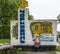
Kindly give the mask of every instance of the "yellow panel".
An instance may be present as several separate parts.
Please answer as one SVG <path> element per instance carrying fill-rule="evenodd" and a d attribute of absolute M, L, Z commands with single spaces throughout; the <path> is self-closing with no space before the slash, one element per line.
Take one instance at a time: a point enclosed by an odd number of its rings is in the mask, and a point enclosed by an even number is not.
<path fill-rule="evenodd" d="M 40 34 L 44 33 L 48 34 L 52 34 L 53 30 L 52 27 L 52 23 L 50 22 L 42 22 L 42 24 L 39 22 L 34 22 L 36 23 L 32 23 L 31 28 L 33 34 Z M 33 28 L 36 26 L 39 28 L 37 30 Z"/>
<path fill-rule="evenodd" d="M 30 27 L 32 34 L 36 34 L 34 35 L 33 36 L 33 40 L 35 40 L 39 35 L 40 34 L 44 34 L 42 33 L 48 34 L 52 34 L 53 30 L 52 27 L 52 23 L 50 22 L 40 22 L 42 23 L 38 22 L 35 22 L 31 23 Z"/>
<path fill-rule="evenodd" d="M 40 23 L 36 23 L 32 25 L 31 26 L 32 33 L 37 34 L 41 34 L 42 30 Z M 37 27 L 37 29 L 34 28 Z"/>
<path fill-rule="evenodd" d="M 50 28 L 48 28 L 48 33 L 51 34 L 52 32 L 52 27 Z"/>
<path fill-rule="evenodd" d="M 42 33 L 51 34 L 52 32 L 52 23 L 50 22 L 43 22 L 42 31 Z"/>
<path fill-rule="evenodd" d="M 20 0 L 19 3 L 19 8 L 24 8 L 28 7 L 28 1 L 24 0 Z"/>

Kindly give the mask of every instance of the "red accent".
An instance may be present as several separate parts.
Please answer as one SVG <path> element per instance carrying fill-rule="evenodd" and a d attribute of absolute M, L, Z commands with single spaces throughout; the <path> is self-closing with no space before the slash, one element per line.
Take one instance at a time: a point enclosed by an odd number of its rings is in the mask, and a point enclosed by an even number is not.
<path fill-rule="evenodd" d="M 35 45 L 38 46 L 40 45 L 40 42 L 35 42 Z"/>

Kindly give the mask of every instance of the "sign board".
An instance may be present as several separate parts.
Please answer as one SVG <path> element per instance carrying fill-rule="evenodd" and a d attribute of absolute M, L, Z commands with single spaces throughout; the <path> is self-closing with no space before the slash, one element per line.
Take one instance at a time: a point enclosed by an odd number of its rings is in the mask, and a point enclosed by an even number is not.
<path fill-rule="evenodd" d="M 16 32 L 14 32 L 15 35 L 13 36 L 13 34 L 11 33 L 11 42 L 13 46 L 15 44 L 16 45 L 17 44 L 17 45 L 34 45 L 34 39 L 38 38 L 41 43 L 41 45 L 46 45 L 47 44 L 48 45 L 48 44 L 51 44 L 52 45 L 56 44 L 56 28 L 58 27 L 56 25 L 57 25 L 57 21 L 56 20 L 29 20 L 27 21 L 25 20 L 26 23 L 25 23 L 25 27 L 22 26 L 22 27 L 20 26 L 21 24 L 19 23 L 18 19 L 17 21 L 11 21 L 11 30 L 13 29 L 14 30 L 14 28 L 13 27 L 15 27 L 15 30 Z M 20 30 L 22 28 L 25 29 L 25 34 L 24 33 L 22 34 L 20 33 L 21 31 Z M 17 22 L 19 26 L 18 26 L 18 36 L 16 36 L 17 34 L 15 34 L 15 33 L 17 33 L 17 31 L 16 31 L 17 29 L 16 28 L 17 28 L 16 24 L 17 25 Z M 21 37 L 22 37 L 22 40 L 21 40 Z M 21 36 L 21 35 L 23 35 Z M 49 43 L 47 44 L 47 43 Z M 11 31 L 12 32 L 12 31 Z M 24 31 L 23 31 L 24 32 Z M 24 35 L 24 36 L 23 36 Z"/>
<path fill-rule="evenodd" d="M 27 25 L 28 21 L 28 9 L 26 8 L 24 9 L 19 9 L 18 12 L 18 34 L 20 41 L 21 44 L 26 44 L 26 40 L 25 42 L 26 39 L 26 36 L 27 32 L 26 31 L 27 27 L 28 23 Z"/>
<path fill-rule="evenodd" d="M 19 3 L 18 16 L 18 20 L 11 21 L 11 30 L 10 28 L 11 34 L 11 44 L 14 45 L 24 45 L 22 46 L 27 45 L 33 45 L 37 46 L 42 45 L 56 45 L 56 35 L 57 31 L 56 33 L 57 25 L 57 20 L 53 20 L 49 19 L 48 21 L 48 19 L 44 20 L 28 20 L 28 9 L 25 7 L 28 7 L 28 2 L 25 0 L 20 0 Z"/>
<path fill-rule="evenodd" d="M 12 20 L 10 23 L 10 29 L 11 41 L 12 46 L 13 45 L 18 45 L 19 43 L 19 41 L 18 37 L 19 39 L 18 34 L 18 20 Z M 18 43 L 18 44 L 17 44 L 17 43 Z"/>

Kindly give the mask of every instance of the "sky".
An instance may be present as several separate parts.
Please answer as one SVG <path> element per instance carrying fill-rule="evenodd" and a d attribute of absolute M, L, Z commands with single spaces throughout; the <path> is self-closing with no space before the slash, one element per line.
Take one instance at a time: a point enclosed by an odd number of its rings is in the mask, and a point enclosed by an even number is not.
<path fill-rule="evenodd" d="M 60 13 L 60 0 L 27 0 L 29 4 L 28 3 L 29 8 L 28 6 L 30 13 L 31 14 L 32 14 L 35 20 L 36 19 L 57 19 L 57 17 Z M 57 28 L 58 31 L 60 31 L 60 27 L 59 29 L 60 25 L 58 25 Z"/>
<path fill-rule="evenodd" d="M 49 20 L 49 18 L 53 19 L 51 18 L 56 19 L 60 12 L 60 0 L 28 0 L 29 6 L 30 15 L 31 13 L 34 17 L 34 19 L 41 19 L 48 18 Z"/>

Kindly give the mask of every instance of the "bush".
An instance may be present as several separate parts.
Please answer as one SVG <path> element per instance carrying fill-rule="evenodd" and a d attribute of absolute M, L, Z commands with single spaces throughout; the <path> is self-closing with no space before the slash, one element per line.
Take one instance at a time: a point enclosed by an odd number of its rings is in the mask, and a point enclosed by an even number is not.
<path fill-rule="evenodd" d="M 60 53 L 60 46 L 56 46 L 56 51 L 59 51 Z"/>
<path fill-rule="evenodd" d="M 18 51 L 22 51 L 22 48 L 18 48 Z"/>

